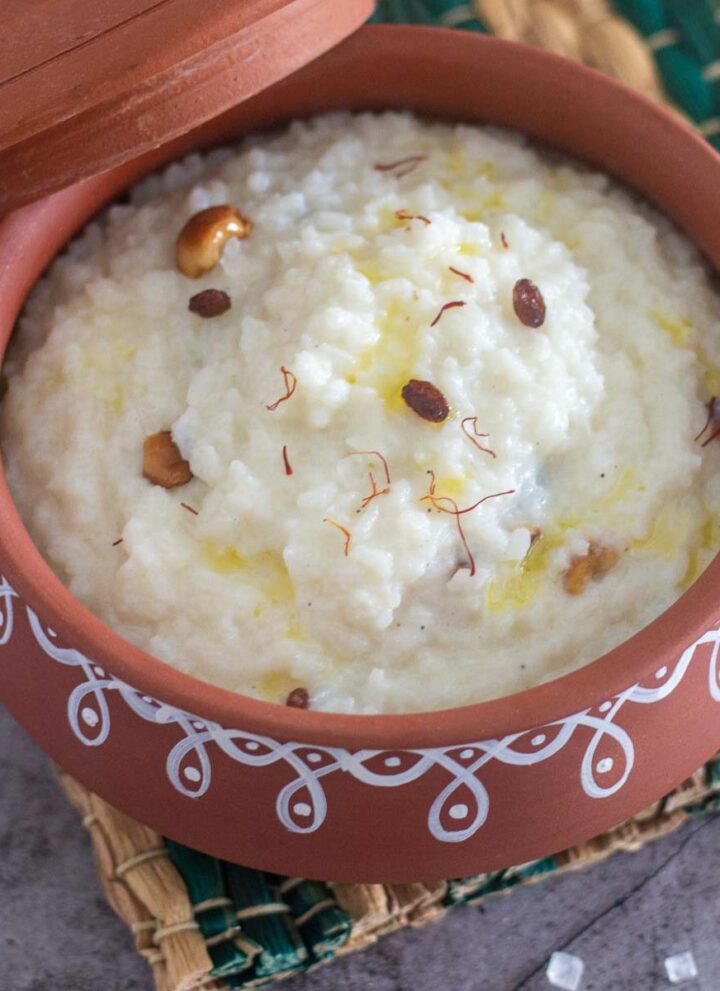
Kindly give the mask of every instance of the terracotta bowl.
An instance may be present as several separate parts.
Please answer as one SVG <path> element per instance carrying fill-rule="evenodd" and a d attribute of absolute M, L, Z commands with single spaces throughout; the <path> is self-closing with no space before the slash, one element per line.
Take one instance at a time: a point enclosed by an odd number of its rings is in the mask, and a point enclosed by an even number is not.
<path fill-rule="evenodd" d="M 719 619 L 720 558 L 668 612 L 617 649 L 581 670 L 530 691 L 493 701 L 434 713 L 369 717 L 298 711 L 241 697 L 185 676 L 130 645 L 92 616 L 57 580 L 34 548 L 0 477 L 0 692 L 9 709 L 51 756 L 102 797 L 168 836 L 223 858 L 282 873 L 352 881 L 400 881 L 457 876 L 537 858 L 583 840 L 632 815 L 686 777 L 720 745 Z M 436 29 L 367 27 L 322 59 L 194 132 L 115 170 L 18 211 L 0 224 L 0 347 L 4 348 L 23 300 L 46 264 L 87 218 L 131 182 L 179 154 L 297 117 L 334 108 L 409 108 L 439 117 L 507 124 L 619 176 L 672 216 L 717 266 L 720 261 L 720 158 L 673 115 L 603 76 L 552 55 L 488 38 Z"/>

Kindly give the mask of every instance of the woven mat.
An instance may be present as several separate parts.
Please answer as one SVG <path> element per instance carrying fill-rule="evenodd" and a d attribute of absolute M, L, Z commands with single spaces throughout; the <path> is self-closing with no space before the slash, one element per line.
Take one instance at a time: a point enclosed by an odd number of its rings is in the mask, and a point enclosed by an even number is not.
<path fill-rule="evenodd" d="M 109 806 L 61 771 L 60 781 L 92 838 L 99 873 L 108 901 L 133 932 L 137 951 L 149 961 L 158 991 L 189 991 L 194 988 L 251 988 L 328 962 L 338 955 L 361 949 L 388 932 L 437 919 L 458 904 L 471 903 L 556 873 L 588 866 L 619 850 L 630 851 L 677 828 L 690 815 L 720 809 L 720 755 L 670 795 L 637 817 L 595 840 L 540 861 L 486 874 L 433 884 L 369 885 L 326 884 L 270 875 L 216 860 L 167 840 Z M 508 0 L 380 0 L 373 21 L 431 23 L 489 33 L 533 44 L 602 69 L 652 97 L 673 104 L 720 150 L 720 0 Z"/>
<path fill-rule="evenodd" d="M 557 873 L 587 867 L 618 851 L 632 851 L 676 829 L 690 816 L 720 810 L 720 754 L 668 796 L 623 825 L 591 841 L 542 860 L 494 872 L 443 882 L 394 885 L 322 883 L 268 874 L 217 860 L 167 840 L 106 804 L 64 772 L 58 771 L 60 783 L 90 833 L 100 876 L 108 902 L 133 932 L 136 949 L 150 964 L 158 991 L 188 991 L 195 988 L 250 988 L 331 962 L 336 956 L 362 949 L 389 932 L 438 919 L 458 904 L 470 904 Z"/>

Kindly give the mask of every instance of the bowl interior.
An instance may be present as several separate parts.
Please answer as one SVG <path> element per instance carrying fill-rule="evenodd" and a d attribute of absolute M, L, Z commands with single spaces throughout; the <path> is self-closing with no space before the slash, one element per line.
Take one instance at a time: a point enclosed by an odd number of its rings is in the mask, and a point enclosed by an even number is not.
<path fill-rule="evenodd" d="M 132 182 L 187 151 L 235 140 L 239 135 L 280 125 L 293 118 L 336 109 L 406 109 L 447 119 L 489 122 L 511 127 L 616 176 L 636 189 L 678 223 L 717 268 L 720 264 L 720 157 L 674 115 L 598 73 L 544 52 L 495 39 L 434 28 L 377 26 L 365 28 L 310 66 L 191 132 L 124 165 L 16 212 L 0 224 L 0 354 L 5 351 L 17 314 L 37 277 L 64 243 L 94 213 Z M 22 524 L 0 472 L 0 566 L 5 563 L 17 589 L 68 642 L 140 690 L 187 711 L 233 727 L 249 723 L 270 735 L 310 742 L 387 749 L 410 745 L 427 747 L 507 734 L 559 719 L 650 677 L 664 658 L 677 655 L 720 618 L 716 589 L 720 580 L 720 558 L 716 558 L 695 584 L 662 616 L 618 648 L 589 665 L 537 688 L 496 700 L 426 714 L 355 716 L 300 711 L 240 696 L 180 673 L 123 640 L 87 611 L 59 582 L 36 550 Z"/>

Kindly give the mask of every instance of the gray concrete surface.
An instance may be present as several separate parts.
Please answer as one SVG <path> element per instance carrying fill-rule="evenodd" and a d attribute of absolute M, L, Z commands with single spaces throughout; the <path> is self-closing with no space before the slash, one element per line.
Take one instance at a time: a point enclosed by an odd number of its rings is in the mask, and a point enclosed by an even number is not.
<path fill-rule="evenodd" d="M 561 948 L 581 956 L 587 965 L 581 991 L 660 991 L 671 988 L 662 965 L 666 955 L 691 948 L 699 968 L 699 978 L 678 986 L 685 991 L 718 991 L 720 987 L 720 818 L 693 821 L 675 834 L 633 855 L 619 855 L 587 872 L 550 880 L 477 907 L 460 909 L 439 923 L 421 930 L 395 934 L 363 953 L 339 961 L 326 970 L 279 985 L 286 991 L 545 991 L 550 987 L 543 972 L 551 951 Z M 4 711 L 0 711 L 0 991 L 152 991 L 146 964 L 134 956 L 126 930 L 107 907 L 97 883 L 87 837 L 54 782 L 47 759 L 32 745 Z"/>

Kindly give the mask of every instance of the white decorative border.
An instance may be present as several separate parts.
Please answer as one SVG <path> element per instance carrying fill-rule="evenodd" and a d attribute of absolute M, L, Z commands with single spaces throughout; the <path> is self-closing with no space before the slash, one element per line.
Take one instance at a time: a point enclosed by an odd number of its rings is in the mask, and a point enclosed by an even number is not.
<path fill-rule="evenodd" d="M 14 626 L 14 620 L 13 599 L 18 595 L 4 577 L 0 574 L 0 647 L 6 645 L 9 641 L 12 635 Z"/>
<path fill-rule="evenodd" d="M 145 695 L 111 675 L 77 650 L 58 647 L 54 631 L 44 626 L 32 609 L 26 607 L 30 628 L 41 649 L 56 662 L 81 669 L 85 679 L 70 692 L 67 709 L 70 726 L 78 741 L 89 747 L 101 746 L 108 738 L 111 726 L 106 693 L 115 691 L 138 717 L 155 725 L 177 725 L 184 735 L 168 754 L 166 764 L 167 777 L 178 792 L 189 798 L 201 798 L 211 785 L 212 769 L 208 746 L 214 744 L 231 759 L 248 767 L 263 767 L 283 760 L 294 773 L 294 778 L 280 790 L 276 802 L 277 817 L 285 828 L 294 833 L 312 833 L 322 826 L 328 809 L 322 779 L 341 770 L 370 787 L 396 788 L 417 780 L 432 768 L 443 768 L 450 780 L 433 801 L 427 816 L 428 830 L 437 841 L 459 843 L 473 836 L 487 820 L 490 798 L 477 773 L 493 761 L 515 766 L 532 766 L 552 758 L 565 747 L 581 727 L 593 731 L 580 766 L 580 784 L 586 795 L 599 799 L 615 794 L 625 785 L 634 764 L 634 745 L 628 732 L 613 721 L 626 704 L 653 704 L 667 698 L 680 684 L 700 647 L 711 643 L 707 686 L 712 700 L 720 701 L 718 658 L 720 651 L 720 628 L 713 628 L 685 650 L 673 669 L 661 667 L 654 674 L 657 685 L 650 687 L 637 683 L 605 702 L 544 726 L 503 737 L 450 747 L 394 751 L 364 750 L 352 753 L 348 749 L 286 742 L 221 726 Z M 0 575 L 0 647 L 8 644 L 13 632 L 15 590 Z M 611 784 L 607 776 L 615 769 Z"/>

